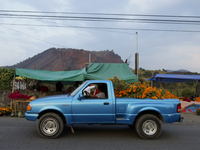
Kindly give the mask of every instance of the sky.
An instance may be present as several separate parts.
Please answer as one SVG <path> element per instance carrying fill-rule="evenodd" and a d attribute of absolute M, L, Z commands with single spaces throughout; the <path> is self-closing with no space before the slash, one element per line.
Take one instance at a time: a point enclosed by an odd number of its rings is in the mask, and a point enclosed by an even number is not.
<path fill-rule="evenodd" d="M 199 61 L 200 55 L 200 16 L 199 12 L 200 1 L 194 0 L 189 1 L 187 0 L 83 0 L 36 0 L 32 1 L 22 0 L 0 0 L 0 66 L 6 66 L 13 65 L 32 57 L 52 47 L 59 48 L 69 48 L 82 49 L 90 51 L 95 51 L 112 50 L 121 57 L 124 62 L 127 58 L 131 68 L 135 69 L 135 53 L 139 52 L 139 68 L 143 68 L 147 70 L 163 70 L 161 69 L 172 70 L 185 69 L 192 72 L 196 72 L 200 73 L 200 65 Z M 68 17 L 76 18 L 75 20 L 63 18 Z M 50 18 L 47 16 L 54 16 Z M 85 17 L 91 17 L 86 19 Z"/>

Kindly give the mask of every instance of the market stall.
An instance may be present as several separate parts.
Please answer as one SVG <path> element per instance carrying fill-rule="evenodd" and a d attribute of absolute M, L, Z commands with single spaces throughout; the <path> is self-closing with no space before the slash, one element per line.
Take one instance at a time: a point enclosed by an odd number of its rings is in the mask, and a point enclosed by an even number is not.
<path fill-rule="evenodd" d="M 80 70 L 66 71 L 50 71 L 44 70 L 26 69 L 16 68 L 15 71 L 15 77 L 19 76 L 24 77 L 42 82 L 53 84 L 60 82 L 65 85 L 75 85 L 77 81 L 81 82 L 87 80 L 107 80 L 117 75 L 119 79 L 123 79 L 126 82 L 130 83 L 137 82 L 137 77 L 136 75 L 132 73 L 132 71 L 126 63 L 92 63 L 86 68 L 84 68 Z M 15 113 L 16 111 L 16 104 L 18 104 L 18 109 L 21 102 L 28 102 L 31 100 L 29 99 L 12 99 L 11 102 L 11 108 L 13 104 L 14 101 L 15 107 Z M 14 93 L 14 87 L 15 79 L 13 82 L 13 86 L 12 93 Z"/>

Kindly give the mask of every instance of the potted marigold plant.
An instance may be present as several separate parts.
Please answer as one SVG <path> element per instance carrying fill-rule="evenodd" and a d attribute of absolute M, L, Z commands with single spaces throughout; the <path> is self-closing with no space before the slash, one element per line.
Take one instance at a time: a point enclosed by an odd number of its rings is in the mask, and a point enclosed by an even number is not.
<path fill-rule="evenodd" d="M 196 111 L 197 115 L 200 115 L 200 108 L 197 108 Z"/>
<path fill-rule="evenodd" d="M 12 111 L 12 109 L 10 108 L 0 108 L 0 115 L 5 115 L 5 116 L 9 115 Z"/>

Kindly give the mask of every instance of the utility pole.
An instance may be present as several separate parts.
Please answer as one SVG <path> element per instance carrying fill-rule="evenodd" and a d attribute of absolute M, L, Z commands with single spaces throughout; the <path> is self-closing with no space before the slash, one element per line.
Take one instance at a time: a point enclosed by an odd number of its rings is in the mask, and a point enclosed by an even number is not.
<path fill-rule="evenodd" d="M 138 46 L 138 34 L 136 31 L 136 46 L 137 52 L 135 54 L 135 73 L 137 76 L 139 82 L 139 76 L 138 72 L 139 64 L 139 59 Z"/>
<path fill-rule="evenodd" d="M 91 62 L 91 52 L 89 52 L 89 65 Z"/>

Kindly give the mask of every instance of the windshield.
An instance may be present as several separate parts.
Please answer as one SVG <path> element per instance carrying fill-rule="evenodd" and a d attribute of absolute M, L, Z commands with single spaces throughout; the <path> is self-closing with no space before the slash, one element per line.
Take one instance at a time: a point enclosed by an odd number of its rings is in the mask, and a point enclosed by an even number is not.
<path fill-rule="evenodd" d="M 87 82 L 85 82 L 83 83 L 70 94 L 70 96 L 75 96 L 80 90 Z"/>

